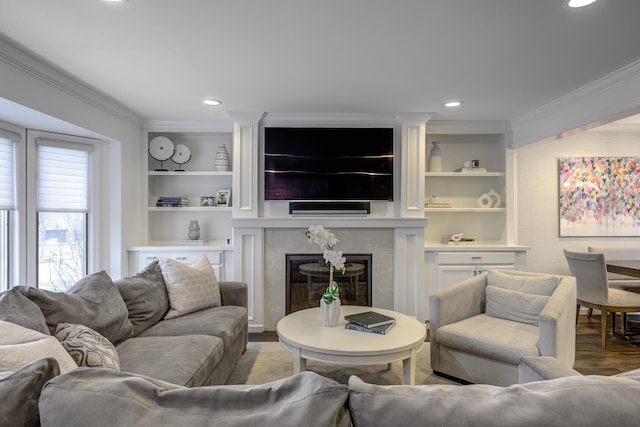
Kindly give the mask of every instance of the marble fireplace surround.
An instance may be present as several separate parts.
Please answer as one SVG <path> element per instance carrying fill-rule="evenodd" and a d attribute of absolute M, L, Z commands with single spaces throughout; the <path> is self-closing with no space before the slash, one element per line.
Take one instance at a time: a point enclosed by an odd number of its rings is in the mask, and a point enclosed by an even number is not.
<path fill-rule="evenodd" d="M 424 321 L 427 301 L 424 280 L 424 228 L 427 221 L 423 218 L 407 218 L 315 217 L 298 216 L 283 218 L 234 219 L 234 277 L 239 277 L 249 284 L 249 319 L 251 332 L 274 331 L 279 320 L 286 315 L 286 253 L 320 253 L 320 249 L 315 245 L 308 243 L 304 233 L 309 225 L 320 224 L 332 230 L 341 242 L 335 248 L 346 253 L 372 253 L 372 302 L 374 307 L 386 308 L 402 312 Z"/>

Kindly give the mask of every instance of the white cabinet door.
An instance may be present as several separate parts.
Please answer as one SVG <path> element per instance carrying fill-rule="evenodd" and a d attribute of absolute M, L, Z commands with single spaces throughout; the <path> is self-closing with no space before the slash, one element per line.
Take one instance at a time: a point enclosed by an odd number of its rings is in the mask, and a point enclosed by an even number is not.
<path fill-rule="evenodd" d="M 443 290 L 475 275 L 476 268 L 472 265 L 441 265 L 437 267 L 438 275 L 438 290 Z"/>
<path fill-rule="evenodd" d="M 209 260 L 215 273 L 217 278 L 221 281 L 225 280 L 224 273 L 224 265 L 222 251 L 186 251 L 182 252 L 177 249 L 170 251 L 151 250 L 149 251 L 134 251 L 130 252 L 137 261 L 129 264 L 138 270 L 129 272 L 132 274 L 142 270 L 153 261 L 161 257 L 172 258 L 187 265 L 189 265 L 202 255 L 205 254 Z"/>

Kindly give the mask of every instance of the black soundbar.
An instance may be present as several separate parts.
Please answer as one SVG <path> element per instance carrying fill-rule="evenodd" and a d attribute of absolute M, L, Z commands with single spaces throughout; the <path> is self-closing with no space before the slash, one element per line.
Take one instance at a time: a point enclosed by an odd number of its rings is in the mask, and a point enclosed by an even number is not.
<path fill-rule="evenodd" d="M 323 214 L 338 214 L 342 215 L 347 214 L 354 214 L 361 215 L 370 213 L 370 202 L 366 201 L 359 202 L 343 201 L 345 202 L 335 201 L 319 201 L 315 202 L 289 202 L 289 214 L 300 214 L 304 215 Z"/>

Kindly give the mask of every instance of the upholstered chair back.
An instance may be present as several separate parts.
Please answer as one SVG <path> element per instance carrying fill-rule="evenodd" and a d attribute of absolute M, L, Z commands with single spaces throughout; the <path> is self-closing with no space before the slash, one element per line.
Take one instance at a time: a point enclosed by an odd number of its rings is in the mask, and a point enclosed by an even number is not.
<path fill-rule="evenodd" d="M 563 250 L 572 276 L 576 277 L 577 285 L 577 296 L 578 300 L 587 301 L 596 304 L 605 305 L 609 305 L 609 290 L 607 278 L 607 274 L 604 254 L 600 253 L 592 253 L 576 252 Z"/>

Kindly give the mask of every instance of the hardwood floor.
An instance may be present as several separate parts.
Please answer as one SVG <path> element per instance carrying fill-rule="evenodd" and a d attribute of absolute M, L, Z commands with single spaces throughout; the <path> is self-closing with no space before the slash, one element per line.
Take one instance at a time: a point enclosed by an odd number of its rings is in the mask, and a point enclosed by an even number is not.
<path fill-rule="evenodd" d="M 618 329 L 614 335 L 609 331 L 607 338 L 606 347 L 603 351 L 600 347 L 600 315 L 594 315 L 590 318 L 585 315 L 581 315 L 577 324 L 576 343 L 576 362 L 574 368 L 583 374 L 606 375 L 611 375 L 634 369 L 640 368 L 640 334 L 634 338 L 627 340 L 619 330 L 620 320 L 619 316 L 616 322 Z"/>
<path fill-rule="evenodd" d="M 640 332 L 636 339 L 627 340 L 619 330 L 614 334 L 609 333 L 607 340 L 607 346 L 603 351 L 600 347 L 600 315 L 594 315 L 590 318 L 585 315 L 581 315 L 577 324 L 576 343 L 576 362 L 574 368 L 583 374 L 604 375 L 612 375 L 634 369 L 640 368 Z M 263 333 L 255 333 L 249 334 L 249 340 L 254 342 L 265 341 L 278 341 L 276 332 L 268 331 Z M 619 317 L 616 326 L 620 325 Z"/>

